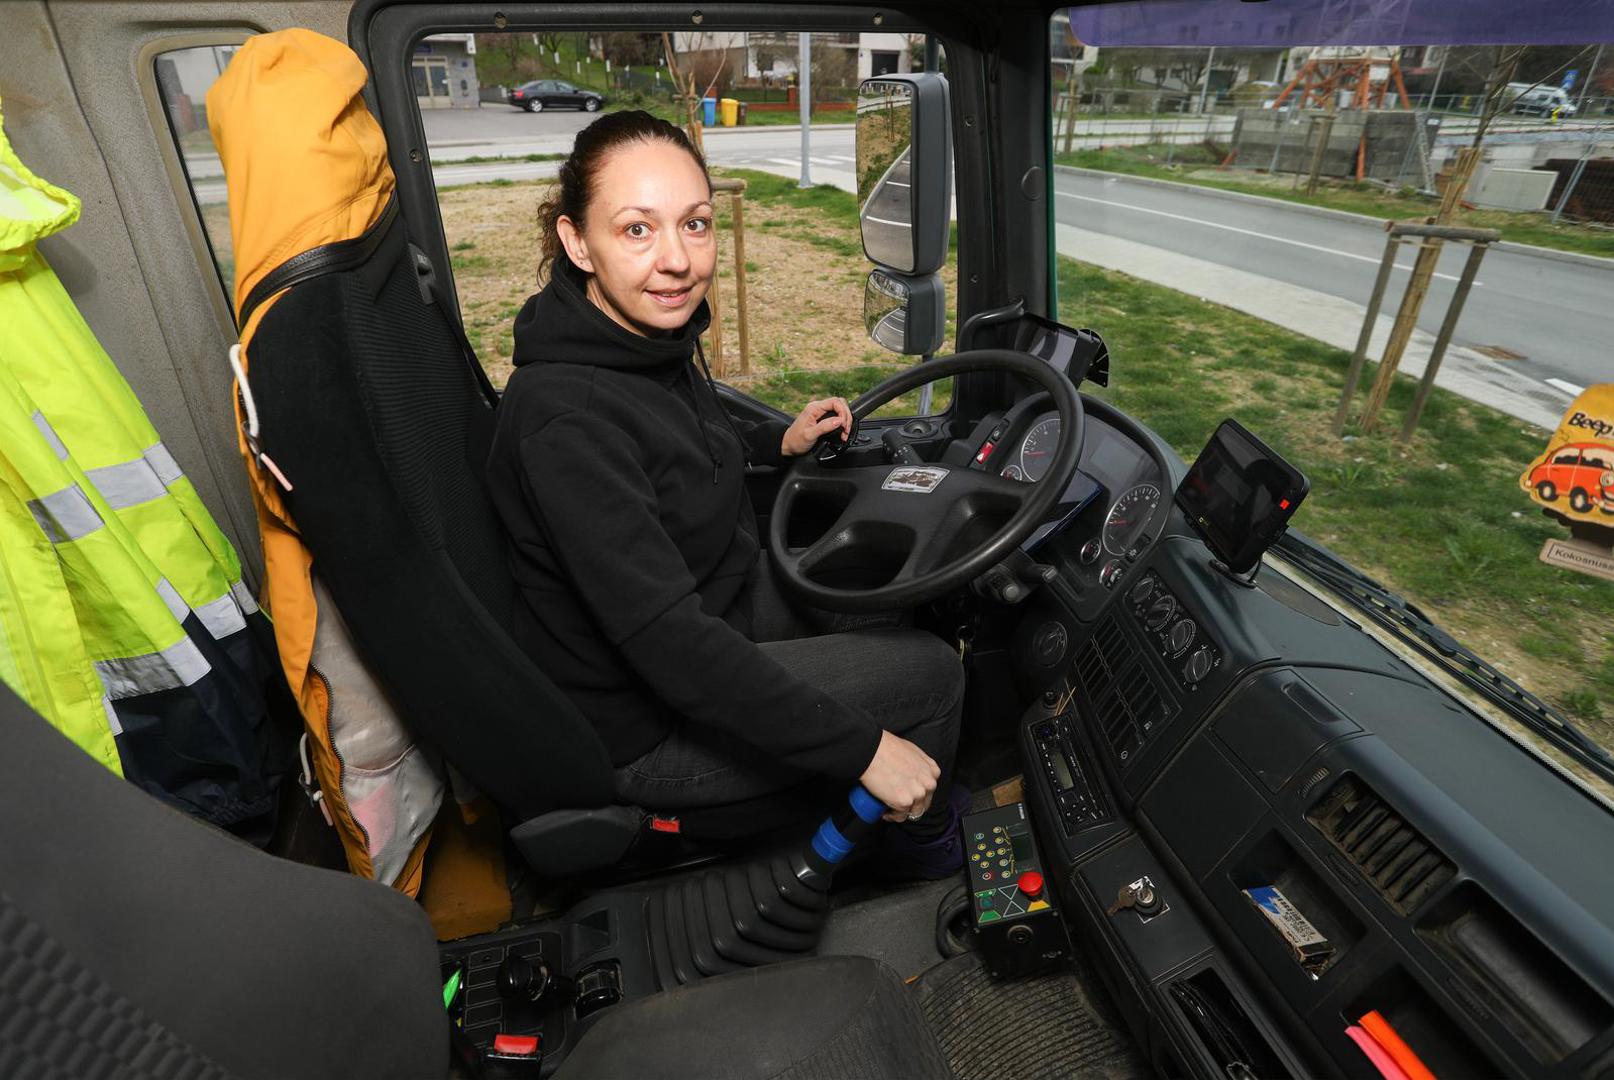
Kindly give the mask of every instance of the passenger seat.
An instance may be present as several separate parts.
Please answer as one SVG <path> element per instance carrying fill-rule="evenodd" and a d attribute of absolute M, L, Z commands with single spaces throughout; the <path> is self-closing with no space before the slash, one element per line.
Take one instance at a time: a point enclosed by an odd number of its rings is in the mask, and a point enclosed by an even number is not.
<path fill-rule="evenodd" d="M 436 942 L 424 913 L 406 897 L 380 884 L 275 858 L 161 804 L 93 762 L 0 682 L 0 957 L 0 1077 L 177 1080 L 351 1080 L 442 1077 L 448 1074 L 449 1026 L 442 1002 Z M 826 1078 L 944 1078 L 951 1075 L 913 1000 L 891 969 L 865 958 L 827 956 L 738 973 L 611 1008 L 583 1038 L 560 1068 L 560 1080 L 600 1078 Z"/>

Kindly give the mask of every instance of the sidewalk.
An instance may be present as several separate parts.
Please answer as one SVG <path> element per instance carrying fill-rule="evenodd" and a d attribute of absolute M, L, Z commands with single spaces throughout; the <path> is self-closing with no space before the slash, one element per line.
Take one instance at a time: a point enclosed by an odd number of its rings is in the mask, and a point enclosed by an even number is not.
<path fill-rule="evenodd" d="M 1320 292 L 1119 238 L 1060 223 L 1056 228 L 1057 253 L 1106 269 L 1115 270 L 1237 310 L 1344 350 L 1354 351 L 1366 307 Z M 1435 382 L 1441 387 L 1550 431 L 1559 421 L 1566 402 L 1547 387 L 1482 354 L 1456 345 L 1449 347 Z M 1422 376 L 1435 336 L 1416 329 L 1398 371 L 1414 378 Z M 1374 361 L 1381 356 L 1395 315 L 1380 314 L 1366 355 Z"/>

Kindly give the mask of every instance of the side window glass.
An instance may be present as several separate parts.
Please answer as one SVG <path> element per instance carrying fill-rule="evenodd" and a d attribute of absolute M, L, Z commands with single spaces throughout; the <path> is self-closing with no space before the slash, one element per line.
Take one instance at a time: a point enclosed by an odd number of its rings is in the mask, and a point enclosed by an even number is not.
<path fill-rule="evenodd" d="M 206 95 L 238 49 L 238 44 L 198 46 L 161 53 L 154 59 L 156 83 L 187 181 L 188 192 L 198 211 L 215 270 L 225 294 L 233 306 L 233 252 L 223 169 L 206 120 Z"/>
<path fill-rule="evenodd" d="M 457 296 L 467 333 L 495 385 L 502 386 L 511 373 L 514 316 L 536 288 L 540 245 L 534 217 L 577 133 L 596 117 L 575 104 L 558 102 L 523 115 L 504 90 L 538 82 L 535 91 L 592 92 L 604 96 L 603 110 L 644 109 L 687 130 L 692 118 L 675 80 L 695 81 L 696 115 L 718 194 L 714 201 L 718 248 L 715 286 L 719 333 L 708 332 L 703 346 L 716 376 L 744 393 L 793 413 L 809 399 L 837 394 L 852 398 L 919 359 L 888 353 L 868 338 L 863 321 L 863 288 L 871 266 L 864 256 L 858 227 L 854 122 L 858 83 L 880 66 L 904 72 L 922 69 L 924 37 L 917 34 L 813 33 L 809 74 L 812 115 L 805 190 L 799 126 L 799 38 L 794 32 L 715 32 L 658 32 L 477 34 L 472 58 L 483 94 L 478 106 L 422 110 Z M 949 318 L 944 354 L 951 351 L 957 295 L 955 259 L 943 270 Z M 935 386 L 929 410 L 944 411 L 952 399 L 947 384 Z M 920 409 L 918 393 L 896 403 L 890 413 L 912 415 Z"/>

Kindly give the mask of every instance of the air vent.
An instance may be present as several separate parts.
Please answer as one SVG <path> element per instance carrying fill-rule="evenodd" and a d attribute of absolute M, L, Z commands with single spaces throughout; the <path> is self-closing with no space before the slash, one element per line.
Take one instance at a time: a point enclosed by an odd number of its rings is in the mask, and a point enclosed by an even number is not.
<path fill-rule="evenodd" d="M 1355 866 L 1392 906 L 1404 914 L 1410 914 L 1455 875 L 1455 867 L 1380 797 L 1355 776 L 1346 776 L 1307 812 L 1307 817 Z"/>
<path fill-rule="evenodd" d="M 1158 689 L 1138 650 L 1128 643 L 1117 620 L 1112 616 L 1100 623 L 1076 659 L 1075 670 L 1093 719 L 1103 731 L 1118 760 L 1124 765 L 1129 763 L 1145 742 L 1159 730 L 1168 714 L 1168 705 Z"/>

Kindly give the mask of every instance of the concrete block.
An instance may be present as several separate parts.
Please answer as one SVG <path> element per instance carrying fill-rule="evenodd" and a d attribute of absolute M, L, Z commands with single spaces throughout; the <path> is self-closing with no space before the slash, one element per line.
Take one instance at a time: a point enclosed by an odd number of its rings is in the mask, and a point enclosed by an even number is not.
<path fill-rule="evenodd" d="M 1537 211 L 1545 208 L 1558 174 L 1550 170 L 1520 169 L 1493 167 L 1487 171 L 1483 181 L 1471 197 L 1471 201 L 1478 207 L 1493 209 L 1520 211 Z"/>

